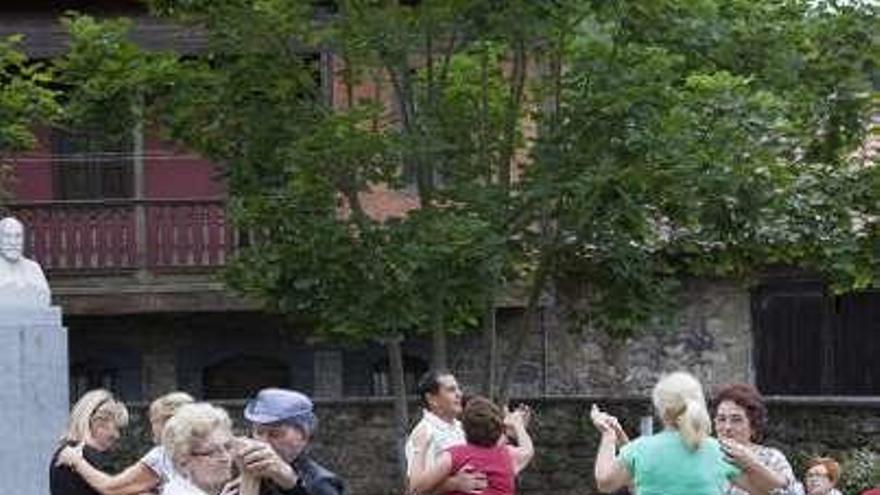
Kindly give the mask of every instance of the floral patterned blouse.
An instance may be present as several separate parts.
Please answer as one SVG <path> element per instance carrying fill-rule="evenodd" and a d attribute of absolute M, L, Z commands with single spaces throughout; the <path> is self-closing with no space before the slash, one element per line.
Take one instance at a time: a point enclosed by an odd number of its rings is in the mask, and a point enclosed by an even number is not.
<path fill-rule="evenodd" d="M 782 452 L 775 448 L 759 445 L 753 445 L 754 453 L 761 463 L 772 471 L 784 477 L 787 481 L 787 485 L 784 487 L 771 492 L 772 495 L 804 495 L 804 488 L 795 476 L 792 467 Z M 747 491 L 741 489 L 733 485 L 729 485 L 724 495 L 750 495 Z"/>

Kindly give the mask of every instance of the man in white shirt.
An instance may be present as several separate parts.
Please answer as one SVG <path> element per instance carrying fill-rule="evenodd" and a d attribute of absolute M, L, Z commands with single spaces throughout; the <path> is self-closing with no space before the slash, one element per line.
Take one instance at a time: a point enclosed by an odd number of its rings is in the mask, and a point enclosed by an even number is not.
<path fill-rule="evenodd" d="M 458 417 L 462 411 L 462 392 L 454 376 L 449 371 L 430 371 L 422 377 L 417 387 L 417 392 L 424 408 L 422 418 L 409 435 L 405 448 L 408 477 L 412 472 L 413 460 L 416 454 L 413 439 L 420 432 L 427 429 L 429 439 L 427 448 L 429 451 L 427 468 L 430 468 L 432 462 L 437 459 L 442 452 L 449 447 L 466 443 L 464 432 Z M 436 492 L 455 491 L 479 494 L 487 485 L 485 474 L 471 471 L 465 468 L 442 484 Z"/>

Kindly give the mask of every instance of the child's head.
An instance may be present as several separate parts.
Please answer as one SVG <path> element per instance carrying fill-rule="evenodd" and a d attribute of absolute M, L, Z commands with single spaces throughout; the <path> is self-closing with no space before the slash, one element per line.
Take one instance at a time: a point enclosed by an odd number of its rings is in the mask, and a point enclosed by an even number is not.
<path fill-rule="evenodd" d="M 473 396 L 468 401 L 463 413 L 462 420 L 464 432 L 468 443 L 486 447 L 490 447 L 496 445 L 504 430 L 502 410 L 488 399 L 481 396 Z"/>

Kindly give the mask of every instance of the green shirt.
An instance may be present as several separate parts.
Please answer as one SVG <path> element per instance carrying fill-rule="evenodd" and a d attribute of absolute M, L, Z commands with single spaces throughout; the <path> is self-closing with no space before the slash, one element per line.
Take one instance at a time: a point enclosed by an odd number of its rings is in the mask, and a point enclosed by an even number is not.
<path fill-rule="evenodd" d="M 723 493 L 729 482 L 741 473 L 740 469 L 727 462 L 718 442 L 713 438 L 705 438 L 697 450 L 691 450 L 684 442 L 677 430 L 665 430 L 652 436 L 639 438 L 622 447 L 617 459 L 626 466 L 635 483 L 636 493 L 640 495 L 718 495 Z"/>

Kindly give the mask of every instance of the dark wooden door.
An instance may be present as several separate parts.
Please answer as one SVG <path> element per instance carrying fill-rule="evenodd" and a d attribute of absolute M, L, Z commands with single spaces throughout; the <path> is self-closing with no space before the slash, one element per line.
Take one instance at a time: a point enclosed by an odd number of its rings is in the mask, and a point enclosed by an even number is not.
<path fill-rule="evenodd" d="M 836 392 L 840 394 L 865 395 L 880 395 L 880 292 L 863 292 L 839 297 L 836 314 L 836 327 L 837 341 L 834 349 L 836 368 Z"/>
<path fill-rule="evenodd" d="M 753 292 L 753 320 L 755 363 L 758 387 L 764 394 L 797 395 L 880 395 L 880 292 L 864 292 L 841 295 L 830 294 L 822 284 L 817 282 L 774 282 L 762 285 Z"/>
<path fill-rule="evenodd" d="M 758 388 L 766 394 L 787 394 L 808 395 L 822 393 L 824 357 L 823 347 L 823 330 L 827 324 L 826 298 L 822 285 L 810 283 L 789 283 L 760 286 L 753 297 L 755 354 Z"/>

